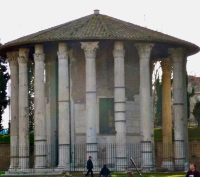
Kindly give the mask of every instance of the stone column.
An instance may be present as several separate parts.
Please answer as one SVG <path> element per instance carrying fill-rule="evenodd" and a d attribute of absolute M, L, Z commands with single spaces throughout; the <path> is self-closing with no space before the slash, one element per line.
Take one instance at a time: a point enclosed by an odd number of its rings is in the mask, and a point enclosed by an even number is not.
<path fill-rule="evenodd" d="M 173 62 L 173 100 L 174 120 L 174 146 L 175 162 L 175 166 L 176 170 L 184 170 L 185 155 L 184 138 L 184 121 L 183 116 L 184 118 L 183 112 L 184 114 L 183 105 L 183 73 L 182 75 L 183 68 L 182 70 L 183 60 L 185 55 L 185 51 L 181 48 L 172 48 L 168 51 L 172 58 Z"/>
<path fill-rule="evenodd" d="M 186 66 L 187 62 L 187 58 L 186 56 L 183 60 L 183 73 L 182 71 L 183 75 L 183 104 L 184 102 L 183 106 L 184 114 L 183 112 L 184 118 L 184 130 L 186 130 L 182 132 L 184 132 L 185 153 L 185 163 L 184 167 L 186 172 L 189 168 L 189 150 L 188 133 L 188 113 L 187 96 L 187 86 L 186 79 L 187 75 Z"/>
<path fill-rule="evenodd" d="M 124 169 L 126 166 L 126 126 L 125 111 L 126 113 L 125 104 L 125 81 L 124 76 L 125 78 L 124 65 L 124 57 L 125 51 L 123 48 L 123 42 L 115 42 L 114 45 L 113 56 L 114 54 L 114 100 L 115 122 L 116 138 L 116 156 L 117 168 Z"/>
<path fill-rule="evenodd" d="M 171 157 L 172 159 L 172 118 L 171 99 L 171 75 L 172 63 L 170 58 L 166 58 L 161 61 L 162 73 L 163 71 L 162 78 L 162 125 L 163 143 L 163 158 L 162 167 L 167 168 L 171 171 L 172 171 L 174 166 Z"/>
<path fill-rule="evenodd" d="M 81 42 L 81 48 L 84 49 L 85 56 L 86 60 L 86 142 L 87 148 L 86 146 L 87 157 L 86 157 L 88 160 L 88 156 L 92 156 L 94 165 L 97 165 L 97 110 L 96 105 L 97 107 L 96 92 L 96 65 L 95 61 L 96 55 L 96 50 L 98 47 L 98 42 Z"/>
<path fill-rule="evenodd" d="M 142 166 L 142 171 L 144 172 L 148 172 L 151 170 L 149 169 L 153 167 L 153 157 L 152 138 L 151 127 L 152 129 L 151 122 L 151 106 L 150 85 L 150 55 L 153 44 L 142 43 L 136 44 L 135 43 L 136 48 L 137 48 L 140 60 L 140 114 L 141 134 L 141 146 Z"/>
<path fill-rule="evenodd" d="M 59 140 L 59 168 L 65 168 L 68 172 L 70 165 L 70 130 L 69 125 L 70 127 L 69 116 L 69 85 L 68 66 L 68 61 L 67 44 L 65 43 L 59 43 L 58 59 L 59 59 L 59 86 L 58 90 L 59 94 L 59 129 L 59 136 L 58 134 Z"/>
<path fill-rule="evenodd" d="M 35 55 L 34 53 L 35 69 L 34 88 L 34 120 L 35 128 L 34 132 L 35 144 L 35 168 L 45 168 L 46 166 L 46 138 L 45 109 L 45 97 L 44 78 L 44 65 L 45 55 L 43 52 L 43 46 L 41 45 L 35 45 Z"/>
<path fill-rule="evenodd" d="M 18 112 L 19 104 L 18 100 L 19 96 L 18 97 L 19 91 L 19 74 L 17 58 L 18 58 L 19 54 L 18 52 L 8 52 L 7 55 L 9 63 L 11 74 L 10 73 L 11 81 L 11 95 L 10 99 L 11 111 L 11 120 L 10 139 L 10 168 L 17 168 L 19 164 L 19 148 L 18 150 L 19 142 L 19 123 Z"/>
<path fill-rule="evenodd" d="M 25 48 L 20 48 L 19 51 L 19 56 L 18 60 L 19 68 L 19 168 L 23 168 L 21 169 L 28 168 L 29 166 L 29 113 L 28 94 L 28 77 L 27 68 L 28 56 L 29 50 Z"/>

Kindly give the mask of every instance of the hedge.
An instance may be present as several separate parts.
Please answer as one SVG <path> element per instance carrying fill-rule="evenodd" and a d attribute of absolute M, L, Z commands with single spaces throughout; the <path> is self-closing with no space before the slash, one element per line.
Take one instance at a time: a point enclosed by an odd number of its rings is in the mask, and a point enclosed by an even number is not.
<path fill-rule="evenodd" d="M 1 133 L 0 138 L 0 144 L 9 144 L 10 142 L 10 134 L 6 134 L 2 135 Z M 29 135 L 29 140 L 31 144 L 34 143 L 34 134 L 32 131 Z"/>
<path fill-rule="evenodd" d="M 200 140 L 200 127 L 196 127 L 196 126 L 194 127 L 188 127 L 188 136 L 189 140 Z M 155 128 L 154 131 L 154 141 L 162 141 L 162 129 L 161 127 L 159 128 Z M 172 137 L 174 140 L 174 129 L 172 129 Z"/>
<path fill-rule="evenodd" d="M 189 140 L 200 140 L 200 127 L 188 127 L 188 134 Z M 162 129 L 161 127 L 159 128 L 155 128 L 154 131 L 154 141 L 162 141 Z M 4 134 L 6 135 L 0 135 L 0 143 L 3 144 L 9 144 L 10 142 L 10 135 L 8 134 Z M 34 134 L 32 131 L 29 135 L 30 139 L 30 142 L 31 144 L 34 143 Z M 174 135 L 174 130 L 172 130 L 172 135 Z"/>

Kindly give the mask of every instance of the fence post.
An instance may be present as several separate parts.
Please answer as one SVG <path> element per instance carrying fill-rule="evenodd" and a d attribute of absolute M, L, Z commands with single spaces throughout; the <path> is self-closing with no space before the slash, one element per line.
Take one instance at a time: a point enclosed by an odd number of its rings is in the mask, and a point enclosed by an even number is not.
<path fill-rule="evenodd" d="M 153 153 L 152 142 L 150 141 L 141 141 L 141 162 L 142 166 L 141 164 L 142 170 L 144 172 L 150 172 L 153 167 Z"/>

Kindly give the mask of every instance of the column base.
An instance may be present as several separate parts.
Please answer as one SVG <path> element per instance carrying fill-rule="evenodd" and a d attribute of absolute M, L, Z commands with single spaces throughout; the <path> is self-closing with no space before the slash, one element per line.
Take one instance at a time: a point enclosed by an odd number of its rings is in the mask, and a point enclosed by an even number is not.
<path fill-rule="evenodd" d="M 63 169 L 65 171 L 69 171 L 70 169 L 70 164 L 66 164 L 65 166 L 61 165 L 58 165 L 57 169 Z"/>
<path fill-rule="evenodd" d="M 44 166 L 36 166 L 38 167 L 34 167 L 34 169 L 46 169 L 48 167 Z"/>
<path fill-rule="evenodd" d="M 56 171 L 55 169 L 48 169 L 50 168 L 43 169 L 29 168 L 27 169 L 17 169 L 9 170 L 5 172 L 5 175 L 34 175 L 32 174 L 36 175 L 40 175 L 53 174 L 62 174 L 62 170 L 58 171 L 60 170 Z"/>
<path fill-rule="evenodd" d="M 29 167 L 29 156 L 27 157 L 28 156 L 22 157 L 24 156 L 20 157 L 19 158 L 19 164 L 18 168 L 21 169 L 28 169 Z"/>
<path fill-rule="evenodd" d="M 64 166 L 62 165 L 58 165 L 57 169 L 64 169 Z"/>
<path fill-rule="evenodd" d="M 15 169 L 19 167 L 18 165 L 16 166 L 10 166 L 9 169 Z"/>
<path fill-rule="evenodd" d="M 165 168 L 169 170 L 170 171 L 174 171 L 174 165 L 172 161 L 163 161 L 161 167 L 161 168 Z"/>

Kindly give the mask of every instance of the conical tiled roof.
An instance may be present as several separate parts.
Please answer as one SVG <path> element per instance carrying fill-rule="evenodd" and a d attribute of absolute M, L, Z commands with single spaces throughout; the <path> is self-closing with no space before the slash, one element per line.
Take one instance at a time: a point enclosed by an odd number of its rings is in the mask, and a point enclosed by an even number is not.
<path fill-rule="evenodd" d="M 165 34 L 132 24 L 106 15 L 95 13 L 69 22 L 47 29 L 40 31 L 30 35 L 25 36 L 7 43 L 1 46 L 0 50 L 16 46 L 19 46 L 27 44 L 49 42 L 55 41 L 82 40 L 130 40 L 138 42 L 150 42 L 148 41 L 154 42 L 165 43 L 180 46 L 186 47 L 191 53 L 195 53 L 199 51 L 199 47 L 194 44 Z"/>

